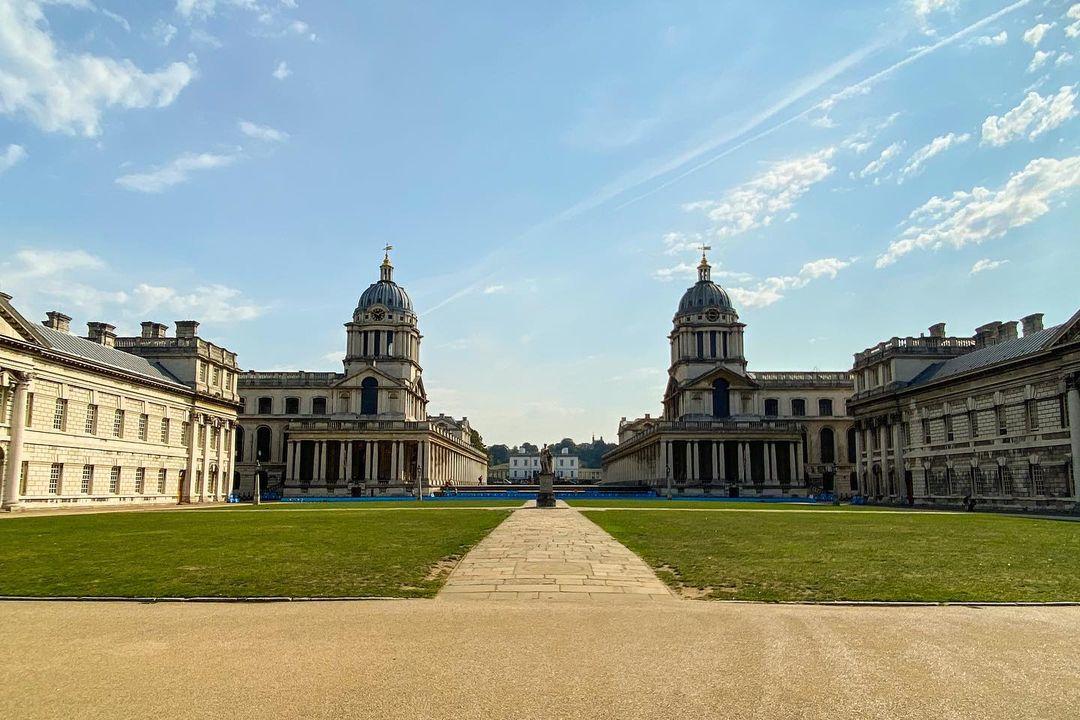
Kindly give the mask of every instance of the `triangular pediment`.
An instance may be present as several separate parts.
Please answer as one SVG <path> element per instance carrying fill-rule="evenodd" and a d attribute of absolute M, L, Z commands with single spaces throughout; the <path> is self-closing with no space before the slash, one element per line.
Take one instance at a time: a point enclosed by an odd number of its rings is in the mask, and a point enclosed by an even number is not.
<path fill-rule="evenodd" d="M 404 387 L 405 383 L 398 378 L 392 376 L 375 367 L 369 366 L 354 374 L 346 376 L 332 384 L 331 387 L 338 389 L 360 389 L 362 381 L 369 377 L 375 377 L 379 382 L 380 386 L 391 386 Z"/>
<path fill-rule="evenodd" d="M 1061 324 L 1043 346 L 1043 348 L 1047 348 L 1063 345 L 1080 340 L 1080 311 L 1077 311 L 1070 319 Z"/>
<path fill-rule="evenodd" d="M 38 332 L 36 326 L 19 313 L 10 302 L 10 297 L 0 293 L 0 336 L 4 336 L 43 347 L 49 347 L 42 334 Z"/>
<path fill-rule="evenodd" d="M 730 389 L 757 389 L 761 385 L 747 375 L 725 366 L 719 366 L 687 381 L 682 386 L 687 389 L 710 389 L 715 381 L 719 379 L 726 380 L 729 384 Z"/>

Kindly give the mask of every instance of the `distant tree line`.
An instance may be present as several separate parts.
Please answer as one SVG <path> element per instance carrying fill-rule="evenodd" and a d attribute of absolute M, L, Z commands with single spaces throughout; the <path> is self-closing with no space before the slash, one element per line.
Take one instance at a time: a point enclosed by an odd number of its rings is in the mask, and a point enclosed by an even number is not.
<path fill-rule="evenodd" d="M 570 438 L 565 438 L 557 442 L 550 443 L 552 454 L 560 454 L 563 449 L 567 449 L 569 454 L 579 457 L 581 467 L 588 468 L 602 468 L 601 458 L 604 454 L 615 448 L 617 444 L 605 442 L 602 438 L 579 444 Z M 535 444 L 524 442 L 517 446 L 510 447 L 504 444 L 491 445 L 488 449 L 489 465 L 508 464 L 511 454 L 525 454 L 534 455 L 539 453 L 540 448 Z"/>

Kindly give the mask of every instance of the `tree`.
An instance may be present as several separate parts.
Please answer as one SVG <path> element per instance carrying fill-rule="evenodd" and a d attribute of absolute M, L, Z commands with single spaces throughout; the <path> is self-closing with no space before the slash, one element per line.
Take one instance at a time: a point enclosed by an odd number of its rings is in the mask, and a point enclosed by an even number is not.
<path fill-rule="evenodd" d="M 521 444 L 520 449 L 523 454 L 527 454 L 534 455 L 539 453 L 539 449 L 537 446 L 527 442 Z"/>
<path fill-rule="evenodd" d="M 478 431 L 474 429 L 470 429 L 470 444 L 478 450 L 486 454 L 488 448 L 484 445 L 482 437 Z"/>
<path fill-rule="evenodd" d="M 497 465 L 506 464 L 509 462 L 510 454 L 509 448 L 504 444 L 491 445 L 488 449 L 489 463 L 491 465 Z"/>

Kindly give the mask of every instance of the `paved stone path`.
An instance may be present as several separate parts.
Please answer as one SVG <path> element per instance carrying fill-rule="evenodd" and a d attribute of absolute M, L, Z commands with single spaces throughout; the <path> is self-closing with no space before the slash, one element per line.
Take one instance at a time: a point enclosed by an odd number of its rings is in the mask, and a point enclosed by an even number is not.
<path fill-rule="evenodd" d="M 560 501 L 555 509 L 518 509 L 471 551 L 451 574 L 439 597 L 448 599 L 549 600 L 577 600 L 602 598 L 609 602 L 648 601 L 672 601 L 677 599 L 641 559 L 581 514 Z"/>

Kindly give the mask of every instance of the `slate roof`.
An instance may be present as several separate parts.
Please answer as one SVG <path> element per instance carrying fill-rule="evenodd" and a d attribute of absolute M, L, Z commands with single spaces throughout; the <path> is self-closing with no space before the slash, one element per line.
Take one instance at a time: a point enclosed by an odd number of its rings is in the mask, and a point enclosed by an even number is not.
<path fill-rule="evenodd" d="M 81 338 L 69 333 L 57 331 L 47 327 L 40 326 L 35 328 L 47 342 L 50 349 L 97 364 L 149 378 L 153 380 L 187 388 L 184 384 L 160 366 L 152 363 L 141 357 Z"/>
<path fill-rule="evenodd" d="M 1025 336 L 1012 339 L 940 362 L 932 364 L 912 380 L 908 387 L 912 387 L 938 381 L 959 374 L 988 367 L 1000 363 L 1017 359 L 1040 351 L 1061 326 L 1054 326 Z"/>

